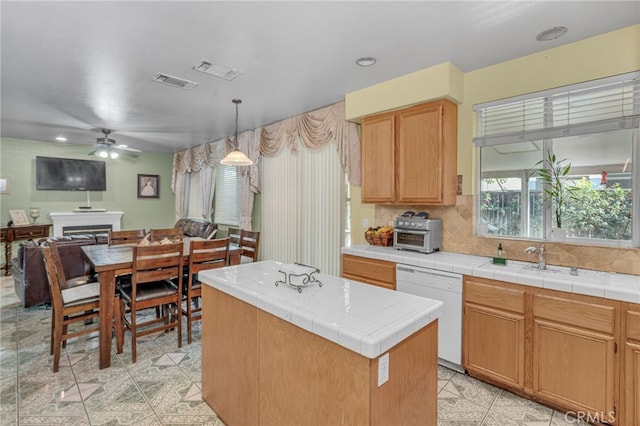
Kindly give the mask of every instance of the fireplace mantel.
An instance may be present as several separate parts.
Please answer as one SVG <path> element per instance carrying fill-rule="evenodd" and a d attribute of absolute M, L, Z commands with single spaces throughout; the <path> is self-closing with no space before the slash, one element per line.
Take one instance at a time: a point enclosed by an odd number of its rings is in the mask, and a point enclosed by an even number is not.
<path fill-rule="evenodd" d="M 110 227 L 110 229 L 115 231 L 120 230 L 120 220 L 124 213 L 121 211 L 96 211 L 88 210 L 81 212 L 51 212 L 49 215 L 53 223 L 53 236 L 56 237 L 64 236 L 64 227 L 73 227 L 75 228 L 85 226 L 87 227 L 102 226 Z"/>

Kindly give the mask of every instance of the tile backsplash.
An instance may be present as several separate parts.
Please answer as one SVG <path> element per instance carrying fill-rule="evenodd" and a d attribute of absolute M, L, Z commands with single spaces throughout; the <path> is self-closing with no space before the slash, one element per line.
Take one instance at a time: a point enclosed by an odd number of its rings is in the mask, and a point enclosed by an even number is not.
<path fill-rule="evenodd" d="M 507 259 L 536 262 L 537 258 L 535 254 L 528 254 L 524 252 L 525 248 L 534 245 L 538 245 L 541 241 L 531 240 L 501 239 L 497 237 L 480 237 L 474 234 L 474 196 L 469 195 L 457 196 L 456 206 L 395 206 L 375 205 L 375 223 L 379 225 L 392 223 L 395 217 L 407 210 L 418 211 L 428 211 L 433 218 L 441 218 L 443 223 L 443 234 L 442 249 L 446 251 L 485 256 L 490 257 L 496 255 L 498 244 L 502 244 L 503 254 Z M 546 258 L 547 264 L 629 274 L 640 275 L 640 249 L 634 248 L 619 248 L 574 244 L 560 243 L 545 241 Z"/>

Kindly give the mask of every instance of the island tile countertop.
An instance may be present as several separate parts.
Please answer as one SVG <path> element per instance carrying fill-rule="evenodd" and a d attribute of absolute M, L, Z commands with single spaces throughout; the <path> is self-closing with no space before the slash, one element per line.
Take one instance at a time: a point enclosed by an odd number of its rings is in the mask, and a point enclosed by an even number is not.
<path fill-rule="evenodd" d="M 199 279 L 206 284 L 308 331 L 371 359 L 377 357 L 436 319 L 442 314 L 442 302 L 386 289 L 321 273 L 312 275 L 323 284 L 313 283 L 302 288 L 300 293 L 295 287 L 284 284 L 275 285 L 276 281 L 282 281 L 285 275 L 279 271 L 287 266 L 275 261 L 263 261 L 200 272 Z"/>
<path fill-rule="evenodd" d="M 438 252 L 427 254 L 412 251 L 398 250 L 392 247 L 373 246 L 368 244 L 363 244 L 341 248 L 341 253 L 415 266 L 463 274 L 477 277 L 493 279 L 536 287 L 594 296 L 635 303 L 640 303 L 640 276 L 582 269 L 577 269 L 577 275 L 569 274 L 570 268 L 548 265 L 548 271 L 537 271 L 535 263 L 507 260 L 507 265 L 495 265 L 491 263 L 491 258 L 479 256 L 447 252 Z"/>

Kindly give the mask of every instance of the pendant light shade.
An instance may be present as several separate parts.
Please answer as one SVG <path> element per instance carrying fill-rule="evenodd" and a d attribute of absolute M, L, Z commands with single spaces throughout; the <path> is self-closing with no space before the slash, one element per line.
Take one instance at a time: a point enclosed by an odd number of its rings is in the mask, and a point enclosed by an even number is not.
<path fill-rule="evenodd" d="M 222 161 L 221 159 L 221 164 L 225 165 L 240 166 L 248 166 L 254 164 L 245 154 L 238 150 L 234 150 L 227 155 Z"/>
<path fill-rule="evenodd" d="M 227 154 L 227 155 L 222 161 L 221 159 L 221 164 L 225 165 L 240 166 L 248 166 L 254 163 L 243 153 L 239 150 L 238 135 L 238 106 L 242 101 L 239 99 L 233 99 L 232 101 L 236 107 L 235 132 L 234 146 L 234 150 Z"/>

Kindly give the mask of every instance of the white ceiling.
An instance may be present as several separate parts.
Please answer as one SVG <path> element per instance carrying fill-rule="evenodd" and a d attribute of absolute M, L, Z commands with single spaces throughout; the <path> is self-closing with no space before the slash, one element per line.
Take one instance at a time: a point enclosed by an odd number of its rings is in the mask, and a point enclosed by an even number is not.
<path fill-rule="evenodd" d="M 241 98 L 239 131 L 250 129 L 343 100 L 346 93 L 448 61 L 466 72 L 617 29 L 640 23 L 640 2 L 594 1 L 412 1 L 300 2 L 130 1 L 43 1 L 0 1 L 1 25 L 1 137 L 49 141 L 62 134 L 72 143 L 93 144 L 101 126 L 113 129 L 112 137 L 119 142 L 148 152 L 171 153 L 234 134 L 235 109 L 232 98 Z M 228 81 L 191 70 L 201 58 L 242 71 L 238 78 Z M 151 81 L 160 72 L 199 82 L 193 90 L 183 90 Z M 568 27 L 568 34 L 554 41 L 536 42 L 535 35 L 543 30 L 559 25 Z M 363 56 L 377 57 L 377 64 L 369 68 L 356 67 L 355 60 Z"/>

